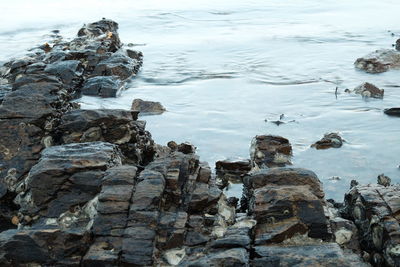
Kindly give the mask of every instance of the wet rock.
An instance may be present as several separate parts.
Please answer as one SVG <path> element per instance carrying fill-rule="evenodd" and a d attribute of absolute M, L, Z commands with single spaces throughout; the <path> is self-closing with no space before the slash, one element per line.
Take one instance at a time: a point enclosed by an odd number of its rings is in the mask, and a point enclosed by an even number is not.
<path fill-rule="evenodd" d="M 113 76 L 98 76 L 87 79 L 86 81 L 82 88 L 82 94 L 85 95 L 92 95 L 104 97 L 116 97 L 119 93 L 122 88 L 123 84 L 122 83 L 117 77 Z"/>
<path fill-rule="evenodd" d="M 102 18 L 102 20 L 85 25 L 79 30 L 77 35 L 81 37 L 82 36 L 87 36 L 91 37 L 95 36 L 99 36 L 108 32 L 116 32 L 118 29 L 118 25 L 119 24 L 114 21 L 107 19 Z"/>
<path fill-rule="evenodd" d="M 355 93 L 358 94 L 362 95 L 364 97 L 383 98 L 384 92 L 383 88 L 382 90 L 370 83 L 366 82 L 356 87 L 354 90 Z"/>
<path fill-rule="evenodd" d="M 63 82 L 64 83 L 68 85 L 74 86 L 79 83 L 81 81 L 80 77 L 82 74 L 83 70 L 81 66 L 80 65 L 80 61 L 76 60 L 65 60 L 67 61 L 62 61 L 56 62 L 52 64 L 47 65 L 44 71 L 51 74 L 61 78 Z"/>
<path fill-rule="evenodd" d="M 259 246 L 255 247 L 255 257 L 252 261 L 252 266 L 326 266 L 341 266 L 370 266 L 364 263 L 361 259 L 354 254 L 346 254 L 336 243 L 324 243 L 324 244 L 288 246 Z"/>
<path fill-rule="evenodd" d="M 104 109 L 100 110 L 75 110 L 66 113 L 61 117 L 61 121 L 57 131 L 61 138 L 60 143 L 84 142 L 103 141 L 113 143 L 118 145 L 126 159 L 129 163 L 138 164 L 136 163 L 145 164 L 154 158 L 154 143 L 149 132 L 144 129 L 145 125 L 137 120 L 137 113 L 123 110 L 109 110 Z"/>
<path fill-rule="evenodd" d="M 167 110 L 162 106 L 160 102 L 146 101 L 145 101 L 141 99 L 134 99 L 132 103 L 131 110 L 141 112 L 139 113 L 143 115 L 160 114 L 162 113 Z"/>
<path fill-rule="evenodd" d="M 380 174 L 377 178 L 377 182 L 379 185 L 386 186 L 390 186 L 391 182 L 391 179 L 387 176 L 383 175 L 385 174 Z"/>
<path fill-rule="evenodd" d="M 325 134 L 323 138 L 315 143 L 316 144 L 311 145 L 311 147 L 315 147 L 317 149 L 323 149 L 334 148 L 338 148 L 342 146 L 344 141 L 341 136 L 340 136 L 336 133 L 328 133 L 330 134 Z"/>
<path fill-rule="evenodd" d="M 24 183 L 27 190 L 26 192 L 21 192 L 18 198 L 22 213 L 29 215 L 35 215 L 39 214 L 46 217 L 57 217 L 62 213 L 77 205 L 83 205 L 95 196 L 100 190 L 102 174 L 101 172 L 113 166 L 121 164 L 121 158 L 116 146 L 107 143 L 97 142 L 92 143 L 72 144 L 61 146 L 56 146 L 45 149 L 39 162 L 31 170 Z"/>
<path fill-rule="evenodd" d="M 81 232 L 77 231 L 62 231 L 58 229 L 39 229 L 37 230 L 10 230 L 0 233 L 0 264 L 3 266 L 26 266 L 38 264 L 47 265 L 56 265 L 56 264 L 72 266 L 73 265 L 79 265 L 80 261 L 80 256 L 87 248 L 88 236 Z"/>
<path fill-rule="evenodd" d="M 248 252 L 243 248 L 233 248 L 231 249 L 218 250 L 214 252 L 211 252 L 207 255 L 205 255 L 196 260 L 194 259 L 189 262 L 183 262 L 181 266 L 200 266 L 204 267 L 209 266 L 249 266 L 248 262 L 249 258 Z"/>
<path fill-rule="evenodd" d="M 363 57 L 357 59 L 354 64 L 357 69 L 363 70 L 369 73 L 381 73 L 389 70 L 390 69 L 396 69 L 400 67 L 400 52 L 394 50 L 386 49 L 381 49 L 371 53 Z"/>
<path fill-rule="evenodd" d="M 338 217 L 331 219 L 331 227 L 335 238 L 335 242 L 344 247 L 350 249 L 354 251 L 361 251 L 359 242 L 358 237 L 358 230 L 356 226 L 352 221 Z"/>
<path fill-rule="evenodd" d="M 230 181 L 235 183 L 242 182 L 242 177 L 251 170 L 251 164 L 250 160 L 224 160 L 220 161 L 216 161 L 216 173 L 219 179 L 221 179 L 222 187 L 225 187 L 229 182 Z"/>
<path fill-rule="evenodd" d="M 282 167 L 288 164 L 291 164 L 290 160 L 292 153 L 292 147 L 287 139 L 279 136 L 263 135 L 260 136 L 256 136 L 252 141 L 250 149 L 250 154 L 252 166 L 257 168 L 276 167 Z"/>
<path fill-rule="evenodd" d="M 400 117 L 400 108 L 388 108 L 390 109 L 386 109 L 385 108 L 384 113 L 390 116 L 395 116 Z"/>
<path fill-rule="evenodd" d="M 400 40 L 399 38 L 396 42 L 395 49 L 396 47 L 396 50 L 400 51 Z"/>
<path fill-rule="evenodd" d="M 361 249 L 372 255 L 371 260 L 374 266 L 381 266 L 385 264 L 388 266 L 397 266 L 400 261 L 400 255 L 396 253 L 396 248 L 400 246 L 398 237 L 400 232 L 399 220 L 400 202 L 398 186 L 385 186 L 373 184 L 374 185 L 359 185 L 352 188 L 345 196 L 345 206 L 347 211 L 347 215 L 358 227 Z"/>
<path fill-rule="evenodd" d="M 100 61 L 96 66 L 93 71 L 92 76 L 118 76 L 121 80 L 125 80 L 135 75 L 139 70 L 141 66 L 142 62 L 131 58 L 127 56 L 122 53 L 115 53 L 108 58 Z"/>

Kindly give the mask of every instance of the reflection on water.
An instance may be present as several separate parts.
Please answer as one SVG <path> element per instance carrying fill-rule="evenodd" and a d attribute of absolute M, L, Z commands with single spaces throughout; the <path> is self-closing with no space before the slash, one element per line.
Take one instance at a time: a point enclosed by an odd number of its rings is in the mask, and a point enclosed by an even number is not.
<path fill-rule="evenodd" d="M 400 81 L 399 70 L 373 76 L 356 70 L 353 66 L 354 59 L 379 48 L 390 48 L 400 34 L 397 11 L 400 3 L 388 0 L 382 1 L 323 1 L 308 0 L 296 1 L 209 1 L 140 1 L 68 1 L 18 1 L 0 3 L 4 15 L 0 24 L 0 63 L 11 57 L 22 55 L 33 45 L 45 42 L 44 36 L 54 29 L 59 29 L 64 36 L 72 37 L 83 23 L 105 17 L 119 21 L 121 39 L 126 43 L 134 43 L 144 54 L 144 66 L 138 77 L 130 82 L 129 89 L 116 99 L 102 99 L 84 96 L 81 101 L 84 108 L 129 108 L 134 98 L 159 101 L 169 110 L 162 115 L 145 117 L 149 129 L 158 143 L 191 141 L 195 144 L 202 159 L 211 162 L 228 157 L 248 157 L 251 138 L 258 134 L 278 134 L 290 139 L 294 150 L 293 166 L 308 168 L 316 172 L 324 184 L 327 196 L 341 200 L 352 178 L 366 183 L 375 181 L 378 174 L 385 173 L 395 182 L 400 182 L 400 172 L 397 167 L 400 163 L 400 120 L 383 115 L 382 109 L 400 105 Z M 386 90 L 384 99 L 366 99 L 343 92 L 367 80 Z M 347 142 L 341 149 L 311 150 L 310 145 L 321 138 L 327 132 L 339 132 Z M 277 125 L 270 122 L 278 119 L 282 113 L 286 120 L 296 122 Z M 240 192 L 240 186 L 232 186 L 230 193 Z M 340 176 L 341 180 L 331 180 L 332 176 Z"/>

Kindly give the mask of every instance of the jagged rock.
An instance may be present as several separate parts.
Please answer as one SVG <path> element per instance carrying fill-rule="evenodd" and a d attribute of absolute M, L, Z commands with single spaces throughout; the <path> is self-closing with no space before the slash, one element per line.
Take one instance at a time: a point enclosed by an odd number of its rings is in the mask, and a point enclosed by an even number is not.
<path fill-rule="evenodd" d="M 344 141 L 341 136 L 340 136 L 336 133 L 328 133 L 330 134 L 325 134 L 323 138 L 315 143 L 316 144 L 311 145 L 311 147 L 315 147 L 317 149 L 323 149 L 334 148 L 338 148 L 342 146 Z"/>
<path fill-rule="evenodd" d="M 140 99 L 134 99 L 132 103 L 131 110 L 141 112 L 139 113 L 143 115 L 160 114 L 167 110 L 162 106 L 160 102 L 147 101 Z"/>
<path fill-rule="evenodd" d="M 386 109 L 385 108 L 384 113 L 390 116 L 395 116 L 400 117 L 400 108 L 388 108 L 390 109 Z"/>
<path fill-rule="evenodd" d="M 324 244 L 288 246 L 255 246 L 255 256 L 252 262 L 252 266 L 320 266 L 345 267 L 356 266 L 370 266 L 364 263 L 361 259 L 354 254 L 346 254 L 336 243 L 326 243 Z"/>
<path fill-rule="evenodd" d="M 222 187 L 225 187 L 229 182 L 230 181 L 235 183 L 242 182 L 242 178 L 245 174 L 251 170 L 251 164 L 250 160 L 222 160 L 216 162 L 216 175 L 217 173 L 219 179 L 221 179 L 222 183 Z"/>
<path fill-rule="evenodd" d="M 62 231 L 59 229 L 36 229 L 34 230 L 9 230 L 0 233 L 0 264 L 3 266 L 30 266 L 39 264 L 51 266 L 58 265 L 70 266 L 75 265 L 79 265 L 82 253 L 85 252 L 88 246 L 89 236 L 80 231 Z"/>
<path fill-rule="evenodd" d="M 358 94 L 362 95 L 364 97 L 383 98 L 384 94 L 384 90 L 379 88 L 372 84 L 367 82 L 364 83 L 356 87 L 354 90 L 355 93 Z"/>
<path fill-rule="evenodd" d="M 121 80 L 125 80 L 136 74 L 141 66 L 141 61 L 136 60 L 129 57 L 122 53 L 113 53 L 110 57 L 99 62 L 94 69 L 92 75 L 95 76 L 118 76 Z"/>
<path fill-rule="evenodd" d="M 191 267 L 197 266 L 201 267 L 214 266 L 233 266 L 237 267 L 242 266 L 249 266 L 248 262 L 249 258 L 248 252 L 243 248 L 231 248 L 233 249 L 222 250 L 218 250 L 214 252 L 209 252 L 209 254 L 203 256 L 198 259 L 194 259 L 188 262 L 181 263 L 181 266 L 188 266 L 186 267 L 193 266 Z"/>
<path fill-rule="evenodd" d="M 391 182 L 391 179 L 387 176 L 383 175 L 385 174 L 380 174 L 377 178 L 377 182 L 379 185 L 386 186 L 390 186 Z"/>
<path fill-rule="evenodd" d="M 363 57 L 357 59 L 354 64 L 357 69 L 363 70 L 369 73 L 381 73 L 389 70 L 390 69 L 396 69 L 400 67 L 400 52 L 394 50 L 388 49 L 381 49 L 371 53 Z"/>
<path fill-rule="evenodd" d="M 122 88 L 123 84 L 122 83 L 117 77 L 113 76 L 98 76 L 87 79 L 83 86 L 81 91 L 83 95 L 92 95 L 104 97 L 116 97 L 119 93 Z"/>
<path fill-rule="evenodd" d="M 58 129 L 59 136 L 61 136 L 60 143 L 103 141 L 118 144 L 127 161 L 134 164 L 145 164 L 152 160 L 154 156 L 154 143 L 149 132 L 144 129 L 145 125 L 141 121 L 137 121 L 137 113 L 123 110 L 112 110 L 103 109 L 99 110 L 74 110 L 63 115 Z"/>
<path fill-rule="evenodd" d="M 81 64 L 81 62 L 77 60 L 64 60 L 66 61 L 61 61 L 57 62 L 47 65 L 44 71 L 51 74 L 61 78 L 64 84 L 74 86 L 79 83 L 80 83 L 81 79 L 80 77 L 83 73 L 83 69 L 80 64 Z"/>
<path fill-rule="evenodd" d="M 100 190 L 101 179 L 104 171 L 108 168 L 121 164 L 121 158 L 116 146 L 108 143 L 98 142 L 93 143 L 71 144 L 60 146 L 56 146 L 45 149 L 39 162 L 30 171 L 28 176 L 24 182 L 23 182 L 27 192 L 21 192 L 18 199 L 21 206 L 21 212 L 28 215 L 39 215 L 49 217 L 57 217 L 62 213 L 77 205 L 82 206 L 96 195 Z"/>
<path fill-rule="evenodd" d="M 250 151 L 251 162 L 253 167 L 261 168 L 272 167 L 283 167 L 288 164 L 291 164 L 290 160 L 292 153 L 292 147 L 287 139 L 279 136 L 261 135 L 262 136 L 257 136 L 253 139 L 251 144 Z"/>
<path fill-rule="evenodd" d="M 358 237 L 358 230 L 356 226 L 352 221 L 338 217 L 331 219 L 331 227 L 335 238 L 335 242 L 344 247 L 350 249 L 354 251 L 361 251 L 359 242 Z"/>
<path fill-rule="evenodd" d="M 345 207 L 349 218 L 354 221 L 358 228 L 360 240 L 361 248 L 372 255 L 371 260 L 375 266 L 381 266 L 385 264 L 388 266 L 398 266 L 400 263 L 400 254 L 396 252 L 400 246 L 400 242 L 399 238 L 400 234 L 399 215 L 400 207 L 399 186 L 383 186 L 375 185 L 359 185 L 352 188 L 345 196 Z"/>

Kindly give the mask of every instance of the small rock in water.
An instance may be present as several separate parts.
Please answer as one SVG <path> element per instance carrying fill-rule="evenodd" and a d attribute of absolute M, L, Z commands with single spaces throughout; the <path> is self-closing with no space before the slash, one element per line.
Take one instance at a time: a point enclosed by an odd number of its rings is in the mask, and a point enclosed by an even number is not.
<path fill-rule="evenodd" d="M 323 149 L 334 148 L 338 148 L 342 146 L 344 141 L 337 133 L 328 133 L 330 134 L 325 134 L 323 138 L 315 143 L 316 144 L 311 145 L 311 147 L 315 147 L 317 149 Z"/>
<path fill-rule="evenodd" d="M 362 95 L 364 97 L 383 98 L 384 92 L 384 90 L 379 89 L 379 88 L 372 84 L 367 82 L 364 83 L 356 87 L 354 90 L 355 93 L 358 94 Z"/>
<path fill-rule="evenodd" d="M 400 40 L 399 38 L 396 42 L 396 47 L 395 45 L 396 50 L 400 51 Z"/>
<path fill-rule="evenodd" d="M 145 101 L 141 99 L 134 99 L 132 105 L 131 110 L 138 111 L 142 114 L 150 115 L 153 114 L 160 114 L 167 110 L 162 106 L 160 102 L 146 101 Z"/>
<path fill-rule="evenodd" d="M 260 135 L 253 138 L 250 149 L 250 155 L 252 166 L 258 168 L 281 167 L 292 164 L 291 163 L 292 147 L 288 139 L 280 136 L 266 135 Z"/>
<path fill-rule="evenodd" d="M 386 109 L 385 108 L 384 113 L 390 116 L 395 116 L 400 117 L 400 107 L 394 107 L 396 108 L 392 108 Z"/>
<path fill-rule="evenodd" d="M 391 179 L 387 176 L 383 175 L 385 174 L 380 174 L 377 178 L 377 182 L 379 185 L 386 186 L 384 187 L 390 186 L 391 182 Z"/>
<path fill-rule="evenodd" d="M 363 70 L 369 73 L 380 73 L 390 70 L 388 69 L 400 68 L 400 52 L 395 50 L 389 49 L 381 49 L 371 53 L 363 57 L 357 59 L 354 64 L 356 68 Z"/>
<path fill-rule="evenodd" d="M 327 179 L 333 181 L 337 181 L 341 180 L 341 178 L 337 176 L 334 176 L 329 178 Z"/>

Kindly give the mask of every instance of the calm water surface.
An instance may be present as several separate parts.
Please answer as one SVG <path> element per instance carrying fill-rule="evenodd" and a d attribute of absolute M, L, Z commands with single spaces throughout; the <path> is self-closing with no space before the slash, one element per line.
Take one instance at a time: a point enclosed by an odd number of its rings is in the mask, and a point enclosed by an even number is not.
<path fill-rule="evenodd" d="M 379 48 L 390 48 L 400 34 L 398 15 L 400 1 L 330 1 L 303 0 L 289 1 L 120 1 L 1 1 L 0 36 L 0 62 L 25 54 L 28 48 L 46 41 L 51 30 L 58 29 L 64 37 L 72 38 L 83 23 L 97 20 L 105 16 L 120 23 L 120 37 L 126 43 L 134 43 L 144 54 L 144 65 L 142 70 L 120 97 L 115 99 L 102 99 L 94 97 L 85 97 L 80 100 L 83 108 L 118 108 L 129 109 L 133 98 L 161 101 L 168 110 L 164 115 L 143 117 L 156 142 L 163 144 L 171 140 L 179 142 L 190 141 L 198 147 L 198 154 L 213 167 L 215 160 L 227 158 L 248 158 L 250 142 L 253 136 L 260 134 L 278 134 L 290 139 L 294 149 L 293 166 L 308 168 L 316 172 L 322 181 L 329 198 L 342 199 L 351 179 L 357 179 L 364 183 L 375 182 L 378 174 L 385 173 L 396 183 L 400 181 L 400 119 L 386 116 L 381 112 L 384 108 L 400 106 L 400 70 L 377 75 L 367 74 L 354 69 L 353 63 L 356 58 Z M 365 99 L 342 92 L 347 88 L 351 89 L 367 80 L 386 90 L 384 99 Z M 347 142 L 342 148 L 316 151 L 309 146 L 328 132 L 339 132 Z M 279 119 L 280 114 L 285 114 L 285 121 L 295 121 L 278 126 L 267 121 Z M 240 194 L 240 186 L 233 186 L 228 194 Z M 342 177 L 339 181 L 329 180 L 334 176 Z M 335 96 L 336 86 L 339 94 Z"/>

